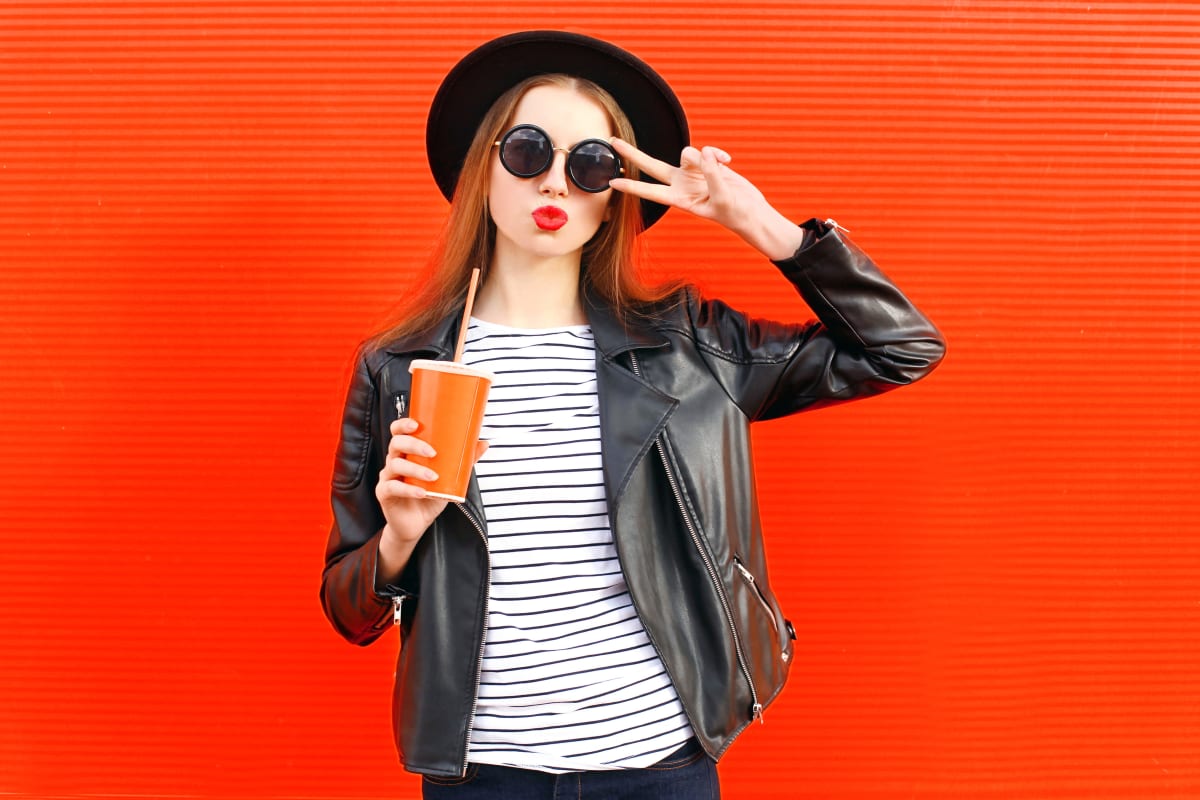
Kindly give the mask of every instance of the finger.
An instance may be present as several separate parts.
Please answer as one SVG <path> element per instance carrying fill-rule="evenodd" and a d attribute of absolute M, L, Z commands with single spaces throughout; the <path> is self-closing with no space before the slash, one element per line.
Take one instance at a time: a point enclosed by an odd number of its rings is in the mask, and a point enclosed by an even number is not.
<path fill-rule="evenodd" d="M 488 449 L 490 445 L 488 440 L 477 440 L 474 461 L 477 462 Z"/>
<path fill-rule="evenodd" d="M 379 475 L 380 481 L 414 479 L 424 481 L 432 481 L 437 479 L 438 474 L 430 468 L 402 457 L 389 457 L 385 462 L 384 466 Z"/>
<path fill-rule="evenodd" d="M 663 184 L 655 184 L 629 179 L 621 178 L 610 181 L 610 188 L 640 198 L 665 205 L 671 205 L 670 192 L 670 187 Z"/>
<path fill-rule="evenodd" d="M 714 154 L 718 162 L 726 165 L 732 161 L 732 156 L 726 151 L 718 147 L 712 146 L 707 146 L 703 149 L 711 150 Z"/>
<path fill-rule="evenodd" d="M 671 174 L 676 167 L 649 155 L 620 138 L 612 137 L 610 142 L 622 159 L 636 166 L 638 170 L 664 183 L 669 183 Z"/>
<path fill-rule="evenodd" d="M 723 165 L 719 162 L 716 149 L 711 147 L 706 147 L 699 152 L 698 167 L 704 174 L 706 179 L 711 180 L 719 176 Z"/>
<path fill-rule="evenodd" d="M 381 504 L 388 500 L 413 499 L 423 499 L 427 497 L 427 491 L 422 486 L 395 478 L 384 478 L 385 471 L 381 471 L 380 478 L 375 487 L 375 494 L 377 499 Z"/>
<path fill-rule="evenodd" d="M 403 417 L 397 419 L 391 423 L 389 430 L 392 435 L 407 434 L 415 433 L 420 427 L 419 423 L 414 419 L 407 417 Z"/>
<path fill-rule="evenodd" d="M 691 146 L 687 146 L 682 150 L 680 160 L 680 168 L 686 170 L 700 170 L 703 157 L 702 152 L 696 148 Z"/>
<path fill-rule="evenodd" d="M 431 458 L 436 455 L 435 449 L 424 440 L 410 435 L 394 435 L 389 442 L 388 456 L 399 456 L 416 455 Z"/>
<path fill-rule="evenodd" d="M 716 148 L 706 146 L 701 153 L 700 168 L 704 175 L 708 188 L 709 196 L 714 203 L 719 204 L 725 201 L 729 195 L 727 179 L 731 171 L 720 160 L 723 152 Z"/>

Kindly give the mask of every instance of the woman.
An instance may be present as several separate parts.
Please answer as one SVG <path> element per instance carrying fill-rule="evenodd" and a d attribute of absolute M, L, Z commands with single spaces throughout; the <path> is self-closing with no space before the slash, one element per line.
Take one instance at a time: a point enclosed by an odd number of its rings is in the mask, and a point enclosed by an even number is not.
<path fill-rule="evenodd" d="M 714 763 L 783 688 L 795 638 L 769 587 L 749 448 L 749 423 L 874 394 L 917 380 L 935 367 L 945 347 L 935 328 L 835 226 L 811 220 L 797 227 L 774 209 L 718 148 L 687 146 L 687 122 L 672 91 L 648 65 L 608 43 L 574 34 L 539 30 L 503 37 L 472 51 L 446 77 L 431 107 L 427 140 L 431 168 L 453 205 L 436 273 L 397 327 L 363 347 L 348 398 L 333 485 L 334 520 L 322 583 L 322 603 L 333 626 L 352 643 L 369 644 L 395 621 L 402 637 L 393 702 L 397 749 L 406 768 L 423 774 L 426 797 L 551 797 L 566 787 L 577 797 L 710 797 L 718 794 Z M 631 245 L 640 229 L 657 221 L 668 206 L 683 209 L 729 228 L 776 265 L 820 318 L 802 325 L 755 321 L 686 287 L 646 288 L 635 277 Z M 412 359 L 451 357 L 472 266 L 483 271 L 463 360 L 496 372 L 469 496 L 451 507 L 408 481 L 432 477 L 406 456 L 431 453 L 420 429 L 404 415 Z"/>

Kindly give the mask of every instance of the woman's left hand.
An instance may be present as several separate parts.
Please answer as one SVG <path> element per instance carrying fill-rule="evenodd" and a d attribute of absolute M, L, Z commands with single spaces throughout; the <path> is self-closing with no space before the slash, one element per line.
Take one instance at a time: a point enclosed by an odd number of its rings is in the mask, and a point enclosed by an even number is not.
<path fill-rule="evenodd" d="M 623 160 L 636 166 L 639 171 L 661 182 L 657 184 L 644 181 L 621 178 L 611 181 L 611 188 L 662 204 L 682 209 L 736 230 L 754 215 L 750 208 L 767 205 L 763 195 L 755 186 L 728 166 L 732 158 L 725 151 L 709 146 L 699 149 L 689 146 L 682 150 L 679 168 L 654 158 L 621 139 L 614 138 L 611 142 Z"/>
<path fill-rule="evenodd" d="M 731 156 L 719 148 L 708 146 L 699 149 L 688 145 L 682 150 L 678 167 L 652 157 L 620 138 L 609 140 L 623 160 L 636 166 L 639 171 L 661 182 L 657 184 L 625 178 L 614 179 L 610 184 L 612 189 L 665 205 L 682 209 L 703 218 L 712 220 L 735 232 L 770 258 L 781 259 L 792 255 L 804 237 L 800 229 L 771 206 L 757 187 L 730 167 Z"/>

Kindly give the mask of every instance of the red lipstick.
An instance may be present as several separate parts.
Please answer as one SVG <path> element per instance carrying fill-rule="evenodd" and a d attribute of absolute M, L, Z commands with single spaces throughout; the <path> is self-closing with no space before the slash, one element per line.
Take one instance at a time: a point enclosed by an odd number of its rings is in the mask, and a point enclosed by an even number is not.
<path fill-rule="evenodd" d="M 556 231 L 565 225 L 568 219 L 567 213 L 562 209 L 555 206 L 547 205 L 535 209 L 532 213 L 533 220 L 539 229 L 550 231 Z"/>

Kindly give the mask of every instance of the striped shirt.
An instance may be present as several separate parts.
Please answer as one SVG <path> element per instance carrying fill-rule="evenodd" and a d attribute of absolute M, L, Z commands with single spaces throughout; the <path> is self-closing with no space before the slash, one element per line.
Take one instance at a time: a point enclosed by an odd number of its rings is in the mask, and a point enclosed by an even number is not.
<path fill-rule="evenodd" d="M 603 479 L 593 337 L 588 325 L 532 330 L 507 327 L 471 319 L 463 361 L 495 373 L 481 433 L 491 446 L 475 467 L 486 515 L 492 568 L 487 629 L 477 707 L 469 745 L 469 761 L 554 772 L 645 767 L 672 753 L 693 734 L 672 684 L 633 607 L 618 561 L 611 533 Z"/>

